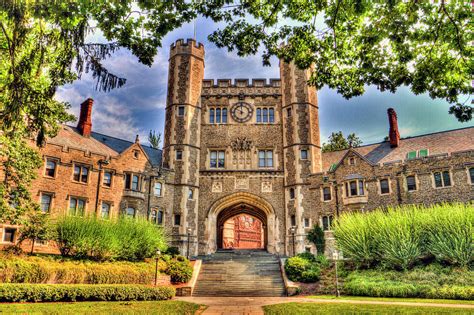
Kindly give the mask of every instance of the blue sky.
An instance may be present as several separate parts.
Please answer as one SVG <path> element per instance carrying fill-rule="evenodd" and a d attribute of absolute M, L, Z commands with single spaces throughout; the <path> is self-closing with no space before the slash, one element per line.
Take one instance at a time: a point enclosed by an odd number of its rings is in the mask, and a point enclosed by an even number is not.
<path fill-rule="evenodd" d="M 167 35 L 163 41 L 163 46 L 159 51 L 151 68 L 138 63 L 138 59 L 126 50 L 121 50 L 104 63 L 111 72 L 127 78 L 126 86 L 108 93 L 96 91 L 93 79 L 87 75 L 72 84 L 59 88 L 56 98 L 71 103 L 71 113 L 78 115 L 80 103 L 88 97 L 94 98 L 93 121 L 93 130 L 99 132 L 133 141 L 138 133 L 144 144 L 150 129 L 163 133 L 167 82 L 169 46 L 177 39 L 193 37 L 193 24 L 188 24 Z M 320 113 L 320 126 L 323 143 L 332 132 L 341 130 L 345 135 L 354 132 L 367 144 L 382 141 L 388 132 L 387 108 L 393 107 L 398 115 L 400 134 L 404 137 L 452 129 L 474 126 L 474 121 L 467 123 L 459 123 L 454 116 L 448 114 L 449 104 L 442 100 L 433 100 L 427 95 L 414 95 L 407 86 L 400 88 L 396 93 L 382 92 L 373 87 L 367 87 L 366 93 L 362 96 L 347 100 L 332 90 L 325 88 L 318 92 Z M 219 49 L 207 41 L 207 35 L 217 26 L 204 19 L 197 19 L 197 40 L 203 43 L 206 51 L 205 66 L 205 78 L 213 79 L 224 78 L 279 78 L 278 60 L 274 59 L 271 67 L 263 67 L 260 55 L 240 59 L 236 54 L 223 49 Z M 100 34 L 92 34 L 90 41 L 102 40 Z"/>

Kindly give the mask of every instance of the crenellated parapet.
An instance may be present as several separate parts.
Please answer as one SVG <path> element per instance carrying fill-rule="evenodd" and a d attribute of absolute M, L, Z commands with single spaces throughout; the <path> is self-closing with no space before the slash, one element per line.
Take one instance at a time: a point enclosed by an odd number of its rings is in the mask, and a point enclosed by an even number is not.
<path fill-rule="evenodd" d="M 210 97 L 214 96 L 219 97 L 237 97 L 243 94 L 250 97 L 273 97 L 277 98 L 281 96 L 280 79 L 270 79 L 270 80 L 258 78 L 250 79 L 237 78 L 233 80 L 229 79 L 205 79 L 202 83 L 202 96 L 206 97 Z"/>
<path fill-rule="evenodd" d="M 204 56 L 205 52 L 203 44 L 195 41 L 194 39 L 188 39 L 186 40 L 182 39 L 178 39 L 175 43 L 171 44 L 170 49 L 170 59 L 177 55 L 186 54 L 190 54 L 198 58 L 204 59 Z"/>

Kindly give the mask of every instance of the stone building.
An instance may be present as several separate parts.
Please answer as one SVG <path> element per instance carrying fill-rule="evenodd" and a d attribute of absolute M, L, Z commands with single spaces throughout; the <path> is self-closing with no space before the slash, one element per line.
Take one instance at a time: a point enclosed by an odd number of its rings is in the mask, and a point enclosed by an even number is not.
<path fill-rule="evenodd" d="M 78 128 L 66 126 L 42 150 L 45 165 L 31 190 L 46 212 L 77 214 L 87 213 L 99 216 L 143 216 L 168 229 L 174 246 L 186 253 L 189 240 L 190 255 L 209 254 L 220 248 L 260 248 L 282 255 L 305 251 L 315 252 L 315 247 L 306 241 L 306 234 L 313 225 L 318 224 L 326 231 L 327 241 L 331 245 L 331 221 L 345 211 L 370 211 L 376 208 L 408 204 L 427 204 L 449 201 L 471 202 L 474 198 L 474 127 L 400 139 L 396 112 L 389 108 L 388 141 L 335 152 L 322 153 L 319 127 L 317 90 L 306 85 L 310 72 L 281 61 L 279 79 L 231 79 L 204 80 L 204 46 L 192 40 L 178 40 L 170 49 L 167 101 L 163 151 L 141 145 L 138 139 L 133 143 L 93 132 L 91 128 L 92 99 L 82 103 Z M 4 226 L 2 240 L 9 241 L 10 234 Z"/>

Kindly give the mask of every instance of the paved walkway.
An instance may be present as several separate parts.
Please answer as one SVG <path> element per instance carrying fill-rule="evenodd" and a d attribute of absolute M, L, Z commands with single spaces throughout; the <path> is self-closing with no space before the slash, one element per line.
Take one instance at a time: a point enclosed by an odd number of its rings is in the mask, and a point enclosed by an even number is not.
<path fill-rule="evenodd" d="M 275 304 L 295 302 L 316 303 L 340 303 L 363 304 L 395 305 L 410 306 L 428 306 L 437 307 L 460 308 L 470 309 L 474 311 L 474 305 L 462 304 L 423 303 L 407 302 L 368 301 L 354 300 L 341 300 L 319 299 L 299 297 L 176 297 L 175 299 L 194 303 L 207 305 L 209 307 L 201 314 L 208 315 L 262 315 L 264 314 L 262 306 Z"/>

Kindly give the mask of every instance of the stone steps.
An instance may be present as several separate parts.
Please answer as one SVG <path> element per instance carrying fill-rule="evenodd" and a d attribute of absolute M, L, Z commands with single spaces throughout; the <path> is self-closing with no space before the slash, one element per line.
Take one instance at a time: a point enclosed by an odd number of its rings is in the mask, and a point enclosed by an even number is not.
<path fill-rule="evenodd" d="M 234 250 L 230 251 L 220 251 L 208 256 L 200 257 L 203 261 L 198 279 L 193 292 L 193 296 L 221 296 L 225 297 L 238 296 L 262 296 L 266 297 L 277 296 L 285 296 L 285 291 L 284 284 L 281 275 L 279 261 L 277 257 L 265 251 L 259 250 Z"/>

